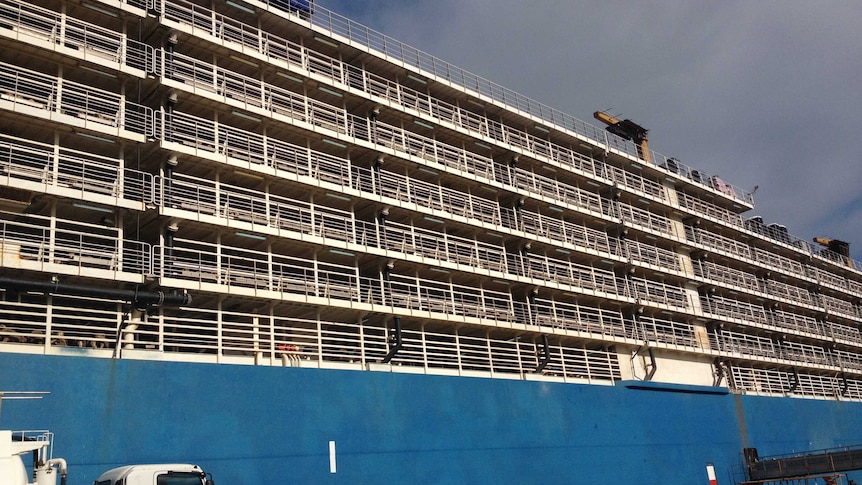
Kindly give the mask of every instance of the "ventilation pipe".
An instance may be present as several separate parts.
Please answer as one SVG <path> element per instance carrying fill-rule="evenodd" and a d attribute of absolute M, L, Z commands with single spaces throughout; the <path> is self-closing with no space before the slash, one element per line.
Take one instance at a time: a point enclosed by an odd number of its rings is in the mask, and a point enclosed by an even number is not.
<path fill-rule="evenodd" d="M 791 393 L 795 392 L 798 387 L 799 387 L 800 381 L 797 368 L 795 366 L 793 369 L 792 377 L 792 381 L 790 386 L 788 392 Z"/>
<path fill-rule="evenodd" d="M 61 476 L 60 485 L 66 485 L 67 475 L 67 465 L 66 461 L 62 458 L 54 458 L 47 461 L 47 466 L 52 467 L 57 466 L 59 470 Z"/>
<path fill-rule="evenodd" d="M 401 321 L 399 316 L 394 317 L 395 329 L 395 334 L 390 338 L 390 342 L 392 345 L 389 351 L 383 359 L 382 363 L 389 363 L 401 349 L 403 345 L 402 334 Z"/>
<path fill-rule="evenodd" d="M 648 347 L 647 351 L 650 359 L 649 370 L 646 375 L 644 379 L 646 381 L 651 381 L 655 374 L 657 370 L 657 364 L 653 349 Z"/>
<path fill-rule="evenodd" d="M 722 362 L 720 358 L 716 357 L 713 362 L 714 370 L 714 377 L 713 386 L 716 387 L 720 386 L 722 381 L 724 377 L 724 369 L 722 365 Z"/>
<path fill-rule="evenodd" d="M 191 296 L 186 293 L 171 294 L 160 291 L 147 291 L 129 290 L 63 283 L 56 281 L 50 281 L 44 282 L 7 277 L 0 277 L 0 288 L 18 291 L 35 291 L 50 294 L 56 294 L 111 299 L 131 302 L 137 308 L 144 308 L 149 305 L 162 306 L 185 306 L 191 304 Z"/>
<path fill-rule="evenodd" d="M 542 354 L 540 362 L 535 371 L 535 373 L 539 373 L 543 371 L 546 366 L 550 363 L 551 358 L 548 339 L 547 335 L 543 334 L 542 337 Z"/>

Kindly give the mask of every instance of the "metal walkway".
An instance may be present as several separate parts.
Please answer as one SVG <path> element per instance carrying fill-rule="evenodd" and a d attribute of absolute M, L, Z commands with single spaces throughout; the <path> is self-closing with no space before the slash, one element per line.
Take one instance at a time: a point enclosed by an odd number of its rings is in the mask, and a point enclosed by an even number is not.
<path fill-rule="evenodd" d="M 756 449 L 747 447 L 744 452 L 749 481 L 762 481 L 819 475 L 862 469 L 862 445 L 856 445 L 849 447 L 835 448 L 788 455 L 779 455 L 767 457 L 758 457 Z"/>

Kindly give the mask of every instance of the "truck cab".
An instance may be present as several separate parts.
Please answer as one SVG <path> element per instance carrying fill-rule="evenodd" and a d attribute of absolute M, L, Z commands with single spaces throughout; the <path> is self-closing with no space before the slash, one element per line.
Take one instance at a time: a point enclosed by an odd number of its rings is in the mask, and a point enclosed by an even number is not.
<path fill-rule="evenodd" d="M 105 472 L 95 481 L 93 485 L 213 485 L 213 480 L 198 465 L 184 464 L 150 464 L 146 465 L 131 465 L 115 468 Z"/>

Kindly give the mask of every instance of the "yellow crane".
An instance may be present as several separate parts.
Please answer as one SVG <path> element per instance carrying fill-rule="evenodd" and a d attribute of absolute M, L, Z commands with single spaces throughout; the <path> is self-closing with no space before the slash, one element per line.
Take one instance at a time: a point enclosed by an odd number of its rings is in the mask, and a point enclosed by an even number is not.
<path fill-rule="evenodd" d="M 639 157 L 645 161 L 650 163 L 650 158 L 647 135 L 648 130 L 628 119 L 622 120 L 604 112 L 598 111 L 593 114 L 596 119 L 608 125 L 607 130 L 627 140 L 632 140 L 636 145 Z"/>
<path fill-rule="evenodd" d="M 827 238 L 815 237 L 813 241 L 844 257 L 847 264 L 852 267 L 853 265 L 850 255 L 849 248 L 849 243 L 841 240 Z"/>

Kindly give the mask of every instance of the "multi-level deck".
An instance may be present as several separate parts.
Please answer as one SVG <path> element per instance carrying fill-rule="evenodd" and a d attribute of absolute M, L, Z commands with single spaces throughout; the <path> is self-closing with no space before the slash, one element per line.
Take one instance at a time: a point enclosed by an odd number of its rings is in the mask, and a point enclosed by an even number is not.
<path fill-rule="evenodd" d="M 726 385 L 735 392 L 862 400 L 862 264 L 792 236 L 781 226 L 742 217 L 753 205 L 752 195 L 719 178 L 656 153 L 643 161 L 634 144 L 471 74 L 316 6 L 312 14 L 304 2 L 72 1 L 0 1 L 0 196 L 0 261 L 6 278 L 0 303 L 1 351 L 264 365 L 449 374 L 590 383 L 637 379 L 696 385 Z M 191 305 L 139 308 L 98 289 L 188 292 Z M 79 288 L 75 293 L 32 291 L 25 282 L 53 280 Z"/>

